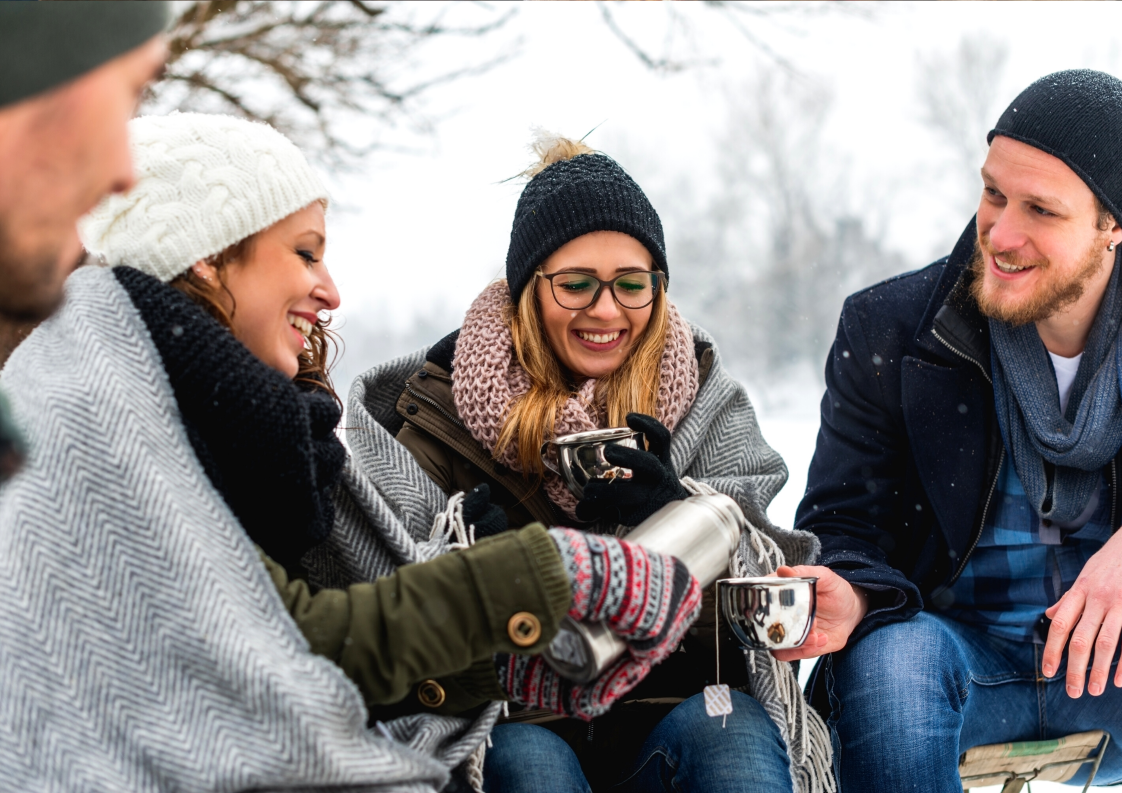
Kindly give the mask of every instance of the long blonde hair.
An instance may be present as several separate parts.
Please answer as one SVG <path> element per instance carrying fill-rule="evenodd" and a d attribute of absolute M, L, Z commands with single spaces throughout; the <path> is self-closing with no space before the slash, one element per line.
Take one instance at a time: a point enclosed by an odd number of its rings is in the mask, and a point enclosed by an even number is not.
<path fill-rule="evenodd" d="M 566 378 L 561 366 L 545 335 L 535 280 L 523 290 L 517 307 L 509 304 L 505 320 L 511 332 L 513 352 L 530 379 L 530 390 L 512 403 L 501 430 L 494 453 L 497 459 L 511 443 L 517 443 L 517 459 L 525 476 L 536 475 L 540 479 L 544 472 L 538 449 L 544 441 L 554 437 L 556 419 L 565 403 L 574 393 L 574 385 Z M 597 382 L 595 390 L 596 405 L 610 427 L 625 426 L 625 416 L 632 411 L 653 415 L 656 411 L 662 359 L 669 325 L 669 309 L 664 289 L 659 289 L 655 296 L 648 325 L 621 366 Z"/>

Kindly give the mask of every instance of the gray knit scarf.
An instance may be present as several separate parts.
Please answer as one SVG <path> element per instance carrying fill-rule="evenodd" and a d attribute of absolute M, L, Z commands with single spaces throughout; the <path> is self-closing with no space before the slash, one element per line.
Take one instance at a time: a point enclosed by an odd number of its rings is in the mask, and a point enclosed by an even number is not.
<path fill-rule="evenodd" d="M 1003 322 L 990 318 L 993 377 L 997 416 L 1004 441 L 1025 492 L 1040 518 L 1062 523 L 1074 520 L 1082 513 L 1101 481 L 1101 469 L 1115 457 L 1122 446 L 1122 398 L 1118 339 L 1122 313 L 1122 285 L 1116 264 L 1087 342 L 1065 414 L 1061 414 L 1056 378 L 1049 356 L 1033 323 L 1014 328 Z"/>
<path fill-rule="evenodd" d="M 68 280 L 66 304 L 17 348 L 3 372 L 3 383 L 32 451 L 22 471 L 0 489 L 0 788 L 7 790 L 237 791 L 330 790 L 429 793 L 443 789 L 453 770 L 480 749 L 499 711 L 494 703 L 476 721 L 427 715 L 405 717 L 369 729 L 361 693 L 334 663 L 313 653 L 287 612 L 250 539 L 202 468 L 188 440 L 169 381 L 145 324 L 112 272 L 88 266 Z M 432 513 L 448 502 L 418 467 L 402 457 L 398 471 L 384 480 L 370 478 L 350 462 L 344 470 L 334 535 L 362 538 L 361 555 L 338 558 L 327 552 L 321 560 L 340 581 L 368 580 L 408 562 L 430 558 L 446 548 L 441 535 L 430 541 Z"/>

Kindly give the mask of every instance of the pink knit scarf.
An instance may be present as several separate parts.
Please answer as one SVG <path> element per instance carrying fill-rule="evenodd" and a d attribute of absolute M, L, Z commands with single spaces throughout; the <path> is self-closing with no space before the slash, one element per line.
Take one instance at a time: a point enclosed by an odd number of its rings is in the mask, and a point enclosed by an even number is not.
<path fill-rule="evenodd" d="M 511 334 L 503 319 L 504 310 L 511 304 L 506 281 L 497 281 L 486 288 L 468 310 L 456 346 L 453 369 L 453 398 L 458 414 L 475 440 L 493 455 L 502 426 L 515 399 L 527 393 L 530 388 L 530 378 L 514 356 Z M 689 410 L 699 388 L 698 369 L 691 330 L 672 304 L 668 304 L 669 326 L 662 360 L 655 417 L 672 431 Z M 596 379 L 585 381 L 563 406 L 555 424 L 556 436 L 603 428 L 606 422 L 604 406 L 595 404 Z M 548 497 L 570 517 L 575 519 L 576 499 L 557 475 L 547 471 L 543 482 Z M 512 470 L 521 471 L 516 441 L 495 459 Z"/>

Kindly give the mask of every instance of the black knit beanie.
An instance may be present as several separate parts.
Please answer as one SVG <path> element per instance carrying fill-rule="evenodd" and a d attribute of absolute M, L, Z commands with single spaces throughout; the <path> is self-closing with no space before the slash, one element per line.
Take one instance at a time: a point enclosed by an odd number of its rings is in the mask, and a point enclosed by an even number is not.
<path fill-rule="evenodd" d="M 555 162 L 534 176 L 524 189 L 517 205 L 506 262 L 507 279 L 512 301 L 516 304 L 537 267 L 559 248 L 571 240 L 593 231 L 615 231 L 625 233 L 642 243 L 650 252 L 655 267 L 668 275 L 663 229 L 658 215 L 639 186 L 613 159 L 600 154 L 582 154 L 571 159 Z"/>
<path fill-rule="evenodd" d="M 1063 161 L 1082 179 L 1116 219 L 1122 221 L 1122 129 L 1122 81 L 1106 73 L 1082 69 L 1058 72 L 1039 79 L 1022 92 L 1005 111 L 987 139 L 990 144 L 997 135 L 1006 136 L 1037 148 Z"/>
<path fill-rule="evenodd" d="M 169 20 L 170 5 L 162 0 L 158 2 L 0 2 L 0 107 L 23 100 L 69 81 L 142 44 L 164 30 Z"/>

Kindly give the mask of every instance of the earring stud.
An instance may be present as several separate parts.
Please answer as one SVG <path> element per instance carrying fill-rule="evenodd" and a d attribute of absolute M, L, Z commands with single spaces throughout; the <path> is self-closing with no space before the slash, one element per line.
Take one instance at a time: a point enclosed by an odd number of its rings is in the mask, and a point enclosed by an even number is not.
<path fill-rule="evenodd" d="M 1108 246 L 1107 250 L 1109 251 L 1107 252 L 1113 252 L 1117 244 L 1113 241 L 1111 241 Z"/>

